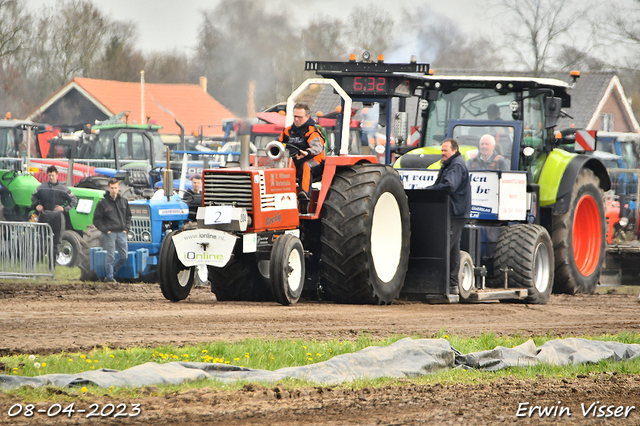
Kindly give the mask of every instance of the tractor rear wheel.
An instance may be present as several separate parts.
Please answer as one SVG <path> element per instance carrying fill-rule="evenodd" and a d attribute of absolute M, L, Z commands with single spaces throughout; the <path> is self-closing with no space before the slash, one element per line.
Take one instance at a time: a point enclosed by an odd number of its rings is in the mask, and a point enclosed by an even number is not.
<path fill-rule="evenodd" d="M 211 282 L 211 290 L 215 294 L 218 301 L 262 301 L 271 300 L 270 290 L 265 282 L 259 274 L 256 264 L 255 258 L 249 256 L 233 257 L 224 268 L 208 266 L 209 281 Z"/>
<path fill-rule="evenodd" d="M 85 281 L 95 281 L 97 278 L 95 271 L 90 269 L 90 249 L 94 247 L 101 247 L 101 239 L 102 233 L 93 225 L 89 225 L 83 233 L 82 242 L 82 248 L 79 254 L 79 257 L 77 265 L 80 269 L 81 273 L 80 276 L 80 280 Z"/>
<path fill-rule="evenodd" d="M 525 300 L 526 303 L 537 304 L 546 304 L 550 296 L 554 280 L 553 269 L 553 248 L 550 236 L 544 227 L 537 225 L 521 224 L 507 227 L 502 231 L 497 240 L 494 258 L 494 270 L 496 271 L 498 284 L 504 287 L 504 274 L 499 270 L 508 268 L 509 287 L 524 288 L 528 289 L 529 294 Z"/>
<path fill-rule="evenodd" d="M 178 257 L 172 237 L 182 231 L 176 231 L 166 236 L 163 241 L 160 252 L 158 277 L 161 290 L 164 297 L 170 301 L 175 302 L 186 299 L 190 292 L 194 282 L 195 267 L 185 267 Z"/>
<path fill-rule="evenodd" d="M 555 255 L 555 292 L 572 294 L 579 293 L 590 294 L 594 292 L 599 279 L 605 254 L 605 223 L 603 194 L 599 186 L 599 180 L 591 170 L 582 168 L 574 185 L 568 212 L 563 215 L 554 215 L 552 233 Z"/>
<path fill-rule="evenodd" d="M 293 235 L 284 234 L 277 238 L 273 245 L 270 262 L 270 274 L 271 288 L 274 299 L 279 303 L 283 305 L 291 305 L 297 303 L 303 290 L 305 275 L 304 251 L 301 241 Z"/>
<path fill-rule="evenodd" d="M 337 303 L 351 303 L 390 304 L 397 298 L 403 285 L 408 265 L 410 241 L 410 220 L 408 202 L 402 183 L 396 171 L 387 166 L 376 164 L 362 164 L 343 168 L 336 173 L 322 208 L 321 255 L 321 278 L 323 286 Z"/>

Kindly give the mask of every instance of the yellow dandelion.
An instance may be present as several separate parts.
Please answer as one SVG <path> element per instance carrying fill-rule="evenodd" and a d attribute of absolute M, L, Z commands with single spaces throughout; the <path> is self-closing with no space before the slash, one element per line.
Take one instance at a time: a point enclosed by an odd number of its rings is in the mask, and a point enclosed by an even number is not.
<path fill-rule="evenodd" d="M 307 356 L 311 357 L 309 356 L 312 356 L 312 354 L 308 352 L 307 355 Z"/>
<path fill-rule="evenodd" d="M 86 363 L 92 363 L 92 360 L 90 359 L 85 360 L 88 362 Z"/>
<path fill-rule="evenodd" d="M 306 351 L 307 347 L 303 345 L 303 347 Z"/>
<path fill-rule="evenodd" d="M 115 358 L 113 354 L 110 354 L 111 359 L 112 358 Z"/>
<path fill-rule="evenodd" d="M 70 358 L 69 357 L 68 362 L 73 362 L 73 360 L 74 359 Z"/>
<path fill-rule="evenodd" d="M 183 354 L 183 357 L 187 358 L 190 356 L 187 354 Z"/>
<path fill-rule="evenodd" d="M 309 361 L 312 361 L 312 358 L 308 358 Z"/>
<path fill-rule="evenodd" d="M 42 367 L 46 367 L 47 363 L 45 362 L 43 362 L 42 365 Z"/>
<path fill-rule="evenodd" d="M 85 359 L 87 357 L 83 354 L 81 354 L 80 357 L 81 359 Z"/>
<path fill-rule="evenodd" d="M 95 363 L 96 363 L 100 362 L 97 360 L 92 361 Z"/>
<path fill-rule="evenodd" d="M 247 354 L 246 353 L 245 358 L 249 359 L 247 358 L 250 358 L 249 354 Z"/>
<path fill-rule="evenodd" d="M 445 339 L 449 339 L 449 336 L 448 335 L 444 335 L 443 338 Z"/>
<path fill-rule="evenodd" d="M 317 353 L 316 356 L 322 356 L 322 354 L 321 353 Z"/>
<path fill-rule="evenodd" d="M 274 357 L 270 357 L 271 360 L 275 360 L 275 358 Z"/>
<path fill-rule="evenodd" d="M 87 387 L 82 387 L 81 390 L 81 392 L 87 392 Z"/>
<path fill-rule="evenodd" d="M 93 366 L 91 366 L 90 369 L 93 370 L 96 368 Z"/>
<path fill-rule="evenodd" d="M 225 361 L 225 364 L 230 364 L 230 361 Z"/>
<path fill-rule="evenodd" d="M 204 349 L 203 348 L 202 353 L 206 353 L 204 354 L 208 353 L 208 350 Z"/>

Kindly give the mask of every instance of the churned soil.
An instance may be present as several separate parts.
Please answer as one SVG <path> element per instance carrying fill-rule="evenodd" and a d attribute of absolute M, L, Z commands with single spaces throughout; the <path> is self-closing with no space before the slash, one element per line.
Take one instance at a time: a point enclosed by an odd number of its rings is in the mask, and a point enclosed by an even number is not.
<path fill-rule="evenodd" d="M 401 334 L 429 337 L 440 331 L 470 337 L 490 332 L 500 335 L 532 335 L 548 334 L 561 337 L 590 334 L 640 332 L 640 305 L 637 294 L 617 293 L 570 296 L 554 294 L 547 305 L 506 304 L 502 303 L 435 305 L 403 300 L 389 306 L 346 305 L 304 300 L 289 308 L 270 302 L 218 302 L 207 288 L 195 288 L 185 301 L 174 303 L 165 300 L 156 284 L 0 284 L 0 355 L 31 353 L 38 354 L 83 351 L 104 345 L 114 348 L 168 344 L 181 345 L 215 341 L 236 341 L 248 338 L 355 339 L 364 333 L 376 339 Z M 140 398 L 116 401 L 105 394 L 79 396 L 75 407 L 88 409 L 91 404 L 140 404 L 141 415 L 127 419 L 99 418 L 99 424 L 141 423 L 158 425 L 181 424 L 331 425 L 354 424 L 459 424 L 478 425 L 502 423 L 534 424 L 543 423 L 600 424 L 604 418 L 582 413 L 594 404 L 628 408 L 628 415 L 617 418 L 616 423 L 640 424 L 640 377 L 620 374 L 594 374 L 571 379 L 540 378 L 530 381 L 502 378 L 481 383 L 425 385 L 402 379 L 387 387 L 352 390 L 341 387 L 295 388 L 248 386 L 239 391 L 224 391 L 205 388 L 164 395 L 154 386 L 140 388 Z M 0 391 L 0 424 L 83 424 L 97 421 L 78 414 L 71 417 L 36 415 L 30 418 L 19 416 L 9 418 L 7 413 L 12 404 L 25 402 Z M 532 407 L 551 410 L 551 414 L 540 416 L 540 410 Z M 52 395 L 63 391 L 51 388 Z M 43 409 L 52 403 L 41 402 Z"/>

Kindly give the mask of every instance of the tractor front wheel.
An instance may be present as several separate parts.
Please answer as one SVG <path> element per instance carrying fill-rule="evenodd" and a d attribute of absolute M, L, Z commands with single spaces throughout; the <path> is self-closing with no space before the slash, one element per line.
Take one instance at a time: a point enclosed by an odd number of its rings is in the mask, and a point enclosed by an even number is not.
<path fill-rule="evenodd" d="M 283 305 L 291 305 L 297 303 L 303 290 L 305 275 L 304 250 L 301 241 L 293 235 L 283 234 L 275 240 L 271 253 L 270 268 L 271 291 L 274 297 L 277 302 Z"/>
<path fill-rule="evenodd" d="M 158 279 L 163 296 L 170 301 L 175 302 L 186 299 L 190 292 L 194 282 L 194 275 L 196 267 L 185 267 L 177 256 L 175 247 L 172 236 L 182 231 L 175 231 L 170 234 L 166 235 L 161 246 L 159 262 L 159 270 Z"/>
<path fill-rule="evenodd" d="M 528 289 L 528 295 L 524 302 L 535 304 L 546 304 L 550 296 L 554 280 L 553 269 L 553 249 L 551 239 L 545 228 L 538 225 L 522 224 L 507 227 L 501 233 L 497 241 L 494 264 L 500 286 L 504 286 L 504 275 L 502 271 L 506 268 L 508 272 L 509 287 L 524 288 Z"/>
<path fill-rule="evenodd" d="M 80 261 L 81 253 L 83 248 L 82 239 L 79 234 L 72 230 L 67 230 L 62 235 L 60 242 L 60 247 L 58 255 L 56 259 L 57 264 L 66 267 L 72 267 L 77 265 Z"/>

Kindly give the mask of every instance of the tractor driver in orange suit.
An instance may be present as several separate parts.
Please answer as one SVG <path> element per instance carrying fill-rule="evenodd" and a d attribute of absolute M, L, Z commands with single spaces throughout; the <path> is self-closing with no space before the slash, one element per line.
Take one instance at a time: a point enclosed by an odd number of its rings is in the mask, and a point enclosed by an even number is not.
<path fill-rule="evenodd" d="M 296 175 L 301 197 L 308 198 L 313 180 L 322 174 L 325 156 L 324 149 L 324 142 L 322 136 L 316 128 L 314 120 L 310 116 L 310 112 L 309 108 L 306 104 L 298 103 L 294 106 L 293 113 L 293 125 L 284 129 L 280 136 L 280 141 L 286 146 L 293 146 L 290 150 L 296 170 Z"/>

